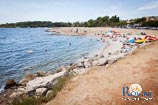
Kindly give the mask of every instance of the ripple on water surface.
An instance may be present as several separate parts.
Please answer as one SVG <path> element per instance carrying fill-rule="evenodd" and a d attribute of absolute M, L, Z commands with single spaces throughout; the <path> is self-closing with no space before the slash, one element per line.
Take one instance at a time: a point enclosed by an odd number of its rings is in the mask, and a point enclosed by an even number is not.
<path fill-rule="evenodd" d="M 95 38 L 90 37 L 86 36 L 79 36 L 49 35 L 52 33 L 46 32 L 45 33 L 46 28 L 0 28 L 0 88 L 2 88 L 3 87 L 5 82 L 8 78 L 12 78 L 18 80 L 27 72 L 34 73 L 32 72 L 36 72 L 39 70 L 48 71 L 53 70 L 57 67 L 61 65 L 66 65 L 74 62 L 80 59 L 83 55 L 85 56 L 89 54 L 89 52 L 91 52 L 103 46 L 103 43 L 100 42 Z"/>

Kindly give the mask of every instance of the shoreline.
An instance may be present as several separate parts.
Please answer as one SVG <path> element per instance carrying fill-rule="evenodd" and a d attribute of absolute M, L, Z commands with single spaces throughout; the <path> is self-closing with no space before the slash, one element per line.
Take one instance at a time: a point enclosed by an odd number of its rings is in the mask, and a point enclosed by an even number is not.
<path fill-rule="evenodd" d="M 158 35 L 158 30 L 154 30 L 140 29 L 134 29 L 120 28 L 104 27 L 53 27 L 55 28 L 50 28 L 46 31 L 50 32 L 54 33 L 54 32 L 59 34 L 70 35 L 91 35 L 104 34 L 108 31 L 110 30 L 114 30 L 114 31 L 122 33 L 126 35 L 140 35 L 141 31 L 145 32 L 147 35 Z"/>
<path fill-rule="evenodd" d="M 108 31 L 100 31 L 100 33 L 98 33 L 99 29 L 96 33 L 96 31 L 89 31 L 87 30 L 86 34 L 81 34 L 84 35 L 90 35 L 95 36 L 101 40 L 105 44 L 104 48 L 98 51 L 98 53 L 89 58 L 87 57 L 82 59 L 78 62 L 71 65 L 70 66 L 62 67 L 57 68 L 56 72 L 58 72 L 54 74 L 50 73 L 41 73 L 42 76 L 36 76 L 28 80 L 25 79 L 27 78 L 22 79 L 18 84 L 20 84 L 23 86 L 16 87 L 16 88 L 12 94 L 10 96 L 11 98 L 20 96 L 24 94 L 30 94 L 35 95 L 40 94 L 40 95 L 44 94 L 46 95 L 48 93 L 50 86 L 54 86 L 52 85 L 54 84 L 56 79 L 64 76 L 68 74 L 78 75 L 83 74 L 89 71 L 91 67 L 96 66 L 104 66 L 108 67 L 108 66 L 113 64 L 114 63 L 119 59 L 123 58 L 134 51 L 139 47 L 145 46 L 147 43 L 138 44 L 134 43 L 129 43 L 128 41 L 129 37 L 132 37 L 132 35 L 128 33 L 117 32 L 108 33 Z M 61 34 L 74 35 L 79 35 L 83 32 L 81 30 L 77 28 L 78 31 L 76 32 L 76 27 L 73 32 L 71 27 L 70 29 L 64 28 L 58 28 L 56 31 L 52 30 L 49 29 L 50 32 L 56 32 Z M 135 35 L 136 37 L 143 37 L 145 36 Z M 119 33 L 117 36 L 116 33 Z M 87 28 L 83 30 L 85 31 Z M 70 31 L 71 29 L 71 32 L 68 31 Z M 59 31 L 60 29 L 60 33 Z"/>
<path fill-rule="evenodd" d="M 157 105 L 158 101 L 157 98 L 158 94 L 157 90 L 158 88 L 156 84 L 158 83 L 158 76 L 157 78 L 158 70 L 158 65 L 157 67 L 158 59 L 158 55 L 157 57 L 158 49 L 158 41 L 157 41 L 141 48 L 136 49 L 132 54 L 130 54 L 122 59 L 120 59 L 107 68 L 106 66 L 98 66 L 92 67 L 90 71 L 87 73 L 83 75 L 79 75 L 71 79 L 65 86 L 58 94 L 56 97 L 46 104 L 47 105 L 71 105 L 75 104 L 80 105 L 100 105 L 98 104 L 105 105 L 113 105 L 111 104 L 118 105 Z M 140 84 L 143 90 L 141 95 L 139 98 L 140 100 L 133 101 L 133 97 L 128 97 L 127 95 L 123 96 L 122 93 L 121 89 L 126 86 L 131 86 L 131 84 Z M 149 91 L 153 93 L 152 95 L 152 99 L 147 96 L 142 96 L 144 91 L 145 92 L 146 92 Z"/>

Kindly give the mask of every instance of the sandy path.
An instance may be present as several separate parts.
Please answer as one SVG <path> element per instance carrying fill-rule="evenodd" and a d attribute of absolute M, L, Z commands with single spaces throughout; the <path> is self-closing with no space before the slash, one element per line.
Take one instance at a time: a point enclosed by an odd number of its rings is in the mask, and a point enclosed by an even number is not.
<path fill-rule="evenodd" d="M 122 59 L 121 59 L 112 65 L 107 68 L 105 67 L 93 67 L 92 70 L 87 73 L 86 74 L 75 77 L 69 82 L 61 92 L 59 92 L 55 99 L 49 102 L 47 105 L 158 105 L 158 42 L 155 42 L 143 48 L 138 49 L 132 54 Z M 133 83 L 137 83 L 140 84 L 145 91 L 152 91 L 153 95 L 153 100 L 151 101 L 134 101 L 136 102 L 121 100 L 122 95 L 121 94 L 121 90 L 123 86 L 128 86 Z"/>

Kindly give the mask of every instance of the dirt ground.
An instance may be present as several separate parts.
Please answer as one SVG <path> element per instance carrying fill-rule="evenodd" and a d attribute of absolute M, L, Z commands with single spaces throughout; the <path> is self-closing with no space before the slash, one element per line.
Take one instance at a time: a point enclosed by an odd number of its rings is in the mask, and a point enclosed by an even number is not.
<path fill-rule="evenodd" d="M 46 105 L 158 105 L 158 42 L 153 42 L 153 43 L 142 48 L 137 49 L 136 51 L 122 59 L 119 60 L 110 66 L 108 67 L 93 67 L 88 73 L 74 77 L 69 82 L 55 98 L 55 99 L 51 101 Z M 153 100 L 146 101 L 144 100 L 136 101 L 122 100 L 122 87 L 127 86 L 129 86 L 134 83 L 141 84 L 143 91 L 148 91 L 152 92 L 153 97 L 152 95 Z"/>

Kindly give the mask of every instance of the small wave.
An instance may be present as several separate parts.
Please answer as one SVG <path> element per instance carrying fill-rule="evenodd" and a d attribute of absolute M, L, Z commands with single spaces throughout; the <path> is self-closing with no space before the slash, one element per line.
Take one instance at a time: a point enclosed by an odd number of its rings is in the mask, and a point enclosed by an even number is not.
<path fill-rule="evenodd" d="M 25 52 L 29 54 L 32 54 L 33 52 L 33 50 L 26 50 Z"/>

